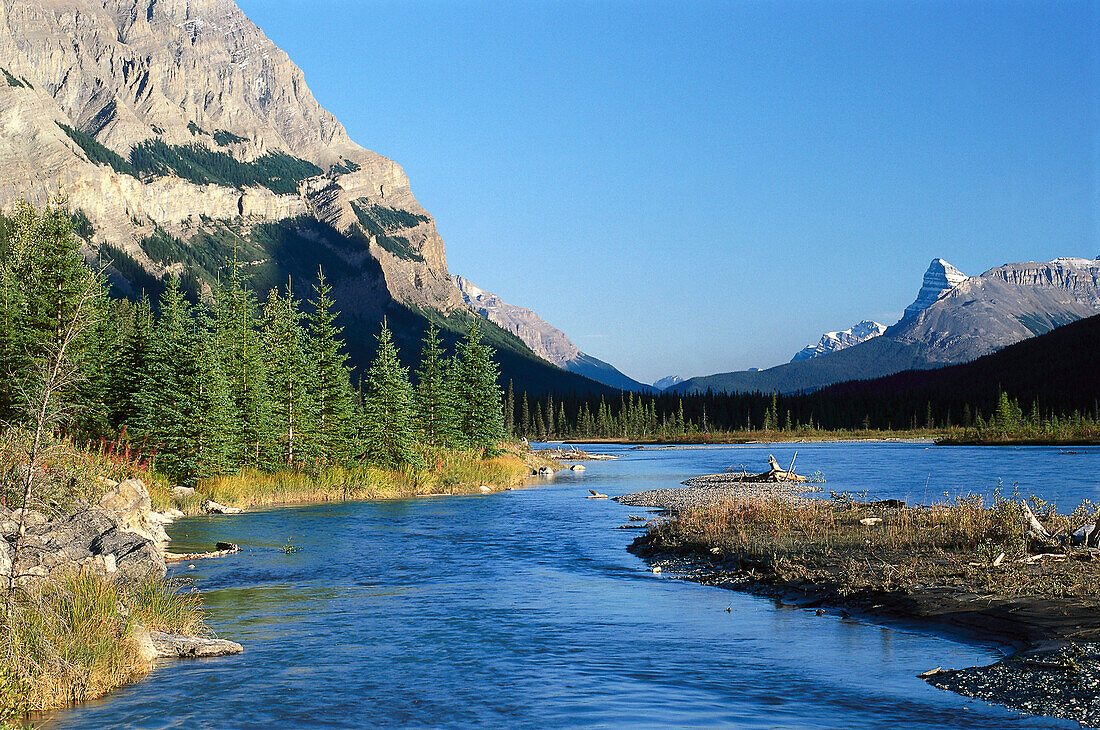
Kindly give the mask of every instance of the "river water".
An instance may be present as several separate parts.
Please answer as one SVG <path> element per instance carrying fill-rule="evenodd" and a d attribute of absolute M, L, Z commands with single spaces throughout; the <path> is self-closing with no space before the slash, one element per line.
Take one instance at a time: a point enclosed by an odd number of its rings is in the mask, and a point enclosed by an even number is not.
<path fill-rule="evenodd" d="M 625 549 L 637 532 L 617 529 L 640 509 L 584 498 L 590 488 L 612 495 L 677 485 L 682 479 L 732 466 L 762 471 L 770 452 L 785 466 L 797 450 L 799 473 L 824 472 L 827 489 L 920 501 L 993 490 L 998 477 L 1070 507 L 1085 496 L 1100 502 L 1100 452 L 1065 456 L 1056 449 L 929 448 L 923 444 L 785 444 L 657 450 L 597 447 L 624 455 L 619 461 L 589 462 L 585 473 L 564 473 L 524 489 L 485 496 L 433 498 L 266 509 L 233 516 L 182 519 L 170 527 L 174 551 L 211 550 L 215 541 L 234 541 L 244 548 L 240 554 L 178 568 L 203 590 L 213 630 L 246 646 L 240 657 L 163 662 L 144 682 L 43 720 L 44 727 L 223 728 L 413 726 L 727 726 L 753 728 L 1077 727 L 1074 723 L 1028 717 L 932 688 L 915 676 L 926 669 L 991 663 L 1005 650 L 896 624 L 884 625 L 780 605 L 771 600 L 656 575 Z M 289 553 L 280 548 L 289 542 L 301 550 Z"/>

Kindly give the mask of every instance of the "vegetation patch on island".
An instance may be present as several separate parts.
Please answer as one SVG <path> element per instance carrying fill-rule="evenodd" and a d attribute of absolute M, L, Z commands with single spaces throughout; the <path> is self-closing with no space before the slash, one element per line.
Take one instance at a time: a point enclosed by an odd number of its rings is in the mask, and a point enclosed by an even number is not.
<path fill-rule="evenodd" d="M 990 503 L 975 495 L 932 506 L 908 506 L 896 500 L 868 501 L 867 495 L 832 494 L 832 499 L 807 499 L 760 484 L 757 492 L 680 504 L 671 517 L 656 521 L 630 548 L 652 564 L 701 582 L 793 600 L 804 607 L 831 606 L 873 615 L 924 622 L 1014 644 L 1022 651 L 991 673 L 1023 671 L 1051 650 L 1080 658 L 1088 672 L 1059 674 L 1059 684 L 1025 686 L 1029 695 L 1008 692 L 982 698 L 1019 709 L 1089 722 L 1100 720 L 1078 698 L 1095 696 L 1094 683 L 1100 675 L 1100 659 L 1079 648 L 1100 638 L 1100 509 L 1087 501 L 1065 514 L 1037 497 L 1004 496 L 998 488 Z M 963 691 L 965 682 L 948 681 L 954 675 L 938 671 L 928 674 L 929 681 Z M 1070 666 L 1063 660 L 1051 660 L 1065 670 Z"/>

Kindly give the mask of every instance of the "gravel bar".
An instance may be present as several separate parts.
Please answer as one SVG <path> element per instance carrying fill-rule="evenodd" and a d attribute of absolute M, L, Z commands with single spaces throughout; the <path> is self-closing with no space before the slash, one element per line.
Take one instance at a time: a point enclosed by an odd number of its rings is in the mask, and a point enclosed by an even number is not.
<path fill-rule="evenodd" d="M 794 501 L 804 499 L 807 492 L 821 491 L 819 487 L 805 483 L 791 482 L 746 482 L 738 480 L 739 474 L 715 474 L 692 478 L 684 482 L 685 487 L 651 490 L 615 497 L 614 500 L 624 505 L 677 511 L 722 501 L 751 498 L 778 499 Z"/>
<path fill-rule="evenodd" d="M 933 686 L 1030 714 L 1050 716 L 1073 720 L 1087 727 L 1100 727 L 1100 643 L 1083 643 L 1064 647 L 1047 656 L 1017 655 L 988 666 L 938 672 L 925 678 Z"/>

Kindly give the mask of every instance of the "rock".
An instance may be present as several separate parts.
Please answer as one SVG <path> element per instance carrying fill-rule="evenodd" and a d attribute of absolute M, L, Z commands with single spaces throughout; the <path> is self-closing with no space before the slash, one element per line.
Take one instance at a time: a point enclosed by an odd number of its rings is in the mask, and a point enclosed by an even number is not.
<path fill-rule="evenodd" d="M 182 486 L 176 486 L 171 491 L 172 497 L 178 500 L 183 500 L 194 495 L 196 491 L 194 488 Z"/>
<path fill-rule="evenodd" d="M 11 574 L 12 562 L 11 556 L 14 548 L 4 539 L 0 538 L 0 576 L 7 576 Z"/>
<path fill-rule="evenodd" d="M 163 556 L 155 543 L 135 533 L 116 527 L 95 538 L 90 546 L 92 554 L 99 555 L 114 554 L 117 563 L 118 573 L 127 578 L 140 579 L 150 575 L 161 579 L 166 575 L 167 570 Z"/>
<path fill-rule="evenodd" d="M 148 666 L 152 664 L 158 656 L 158 651 L 151 638 L 150 631 L 141 626 L 137 626 L 132 633 L 132 639 L 137 649 L 139 661 Z"/>
<path fill-rule="evenodd" d="M 239 654 L 243 652 L 243 647 L 237 643 L 221 639 L 190 637 L 156 631 L 149 631 L 149 637 L 158 657 L 212 657 Z"/>
<path fill-rule="evenodd" d="M 874 517 L 872 518 L 864 518 L 860 520 L 860 524 L 867 526 L 872 526 L 877 525 L 883 522 L 883 518 Z"/>
<path fill-rule="evenodd" d="M 570 467 L 571 470 L 575 472 L 581 472 L 586 470 L 585 466 L 579 464 L 575 464 Z"/>
<path fill-rule="evenodd" d="M 479 491 L 483 494 L 488 494 L 492 492 L 491 488 L 485 485 L 481 485 L 480 487 L 479 485 Z"/>
<path fill-rule="evenodd" d="M 1097 528 L 1097 524 L 1086 524 L 1077 529 L 1071 536 L 1070 539 L 1071 544 L 1078 545 L 1085 544 L 1087 540 L 1091 537 Z"/>
<path fill-rule="evenodd" d="M 216 551 L 231 551 L 235 552 L 240 550 L 239 546 L 233 543 L 227 542 L 216 542 L 215 547 Z"/>
<path fill-rule="evenodd" d="M 101 497 L 99 504 L 101 508 L 115 512 L 118 516 L 117 522 L 124 529 L 158 543 L 166 542 L 170 539 L 163 528 L 164 522 L 159 514 L 152 511 L 150 495 L 141 479 L 130 479 L 122 482 Z"/>
<path fill-rule="evenodd" d="M 655 574 L 659 574 L 662 572 L 662 568 L 659 566 L 654 566 L 652 569 L 652 573 Z"/>
<path fill-rule="evenodd" d="M 185 516 L 185 513 L 178 509 L 172 508 L 166 510 L 165 514 L 172 518 L 173 520 L 181 518 Z"/>
<path fill-rule="evenodd" d="M 545 477 L 551 477 L 554 475 L 554 471 L 551 467 L 544 466 L 538 469 L 538 475 Z"/>
<path fill-rule="evenodd" d="M 203 504 L 203 508 L 206 512 L 216 514 L 237 514 L 241 512 L 241 510 L 237 508 L 225 506 L 211 500 L 208 500 Z"/>
<path fill-rule="evenodd" d="M 588 499 L 607 499 L 608 495 L 600 493 L 594 490 L 589 490 L 590 494 L 585 497 Z"/>
<path fill-rule="evenodd" d="M 48 522 L 48 518 L 44 515 L 38 512 L 31 510 L 26 510 L 25 518 L 23 516 L 23 522 L 26 529 L 37 527 L 44 525 Z M 25 510 L 17 509 L 12 512 L 10 518 L 17 526 Z"/>

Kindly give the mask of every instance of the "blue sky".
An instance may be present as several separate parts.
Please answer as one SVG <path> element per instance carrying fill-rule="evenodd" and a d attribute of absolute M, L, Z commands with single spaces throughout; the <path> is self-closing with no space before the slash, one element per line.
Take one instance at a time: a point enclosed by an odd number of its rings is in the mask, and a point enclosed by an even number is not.
<path fill-rule="evenodd" d="M 689 376 L 782 363 L 821 334 L 871 317 L 890 325 L 915 296 L 928 261 L 939 255 L 972 275 L 1006 262 L 1100 255 L 1100 4 L 1084 2 L 827 2 L 467 1 L 237 0 L 244 11 L 302 68 L 317 99 L 340 119 L 357 142 L 401 163 L 444 237 L 450 269 L 515 304 L 531 307 L 588 351 L 644 382 L 672 373 Z"/>

